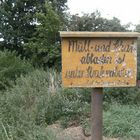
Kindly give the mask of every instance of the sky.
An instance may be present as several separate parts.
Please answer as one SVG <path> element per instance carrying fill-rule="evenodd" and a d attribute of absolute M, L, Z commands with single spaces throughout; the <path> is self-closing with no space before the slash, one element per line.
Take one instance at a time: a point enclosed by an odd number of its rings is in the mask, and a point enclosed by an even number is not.
<path fill-rule="evenodd" d="M 122 25 L 123 24 L 126 24 L 131 22 L 133 24 L 140 24 L 140 0 L 68 0 L 69 13 L 70 12 L 72 14 L 77 14 L 82 15 L 82 13 L 91 13 L 96 11 L 96 10 L 100 11 L 102 16 L 106 18 L 111 19 L 112 17 L 116 17 L 121 20 Z"/>

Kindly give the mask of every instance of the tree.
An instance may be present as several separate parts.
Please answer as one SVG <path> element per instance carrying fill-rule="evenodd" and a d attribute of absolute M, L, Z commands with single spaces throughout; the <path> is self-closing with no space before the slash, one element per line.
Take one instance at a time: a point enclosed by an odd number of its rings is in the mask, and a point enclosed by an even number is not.
<path fill-rule="evenodd" d="M 136 31 L 139 32 L 140 32 L 140 24 L 136 25 Z"/>
<path fill-rule="evenodd" d="M 62 17 L 64 15 L 64 11 L 67 10 L 67 4 L 66 6 L 67 0 L 49 0 L 49 2 L 51 5 L 53 9 L 58 15 Z"/>
<path fill-rule="evenodd" d="M 44 52 L 48 52 L 51 47 L 49 46 L 55 46 L 59 39 L 58 34 L 63 22 L 63 14 L 66 8 L 66 4 L 67 0 L 62 0 L 58 1 L 54 0 L 0 0 L 0 38 L 3 38 L 3 41 L 0 42 L 1 49 L 6 48 L 11 50 L 15 50 L 20 54 L 28 58 L 32 58 L 33 54 L 37 53 L 36 57 L 37 56 L 45 55 Z"/>
<path fill-rule="evenodd" d="M 3 47 L 7 48 L 8 49 L 16 50 L 20 52 L 22 49 L 22 43 L 28 42 L 28 39 L 31 38 L 35 30 L 35 20 L 34 15 L 36 12 L 42 9 L 42 2 L 39 2 L 36 0 L 29 1 L 25 0 L 1 0 L 0 3 L 0 20 L 1 20 L 0 24 L 0 28 L 1 38 L 3 38 L 4 39 L 2 43 Z M 40 6 L 40 9 L 39 8 Z"/>
<path fill-rule="evenodd" d="M 126 27 L 121 25 L 120 20 L 114 17 L 114 18 L 110 20 L 102 17 L 101 16 L 100 12 L 96 11 L 96 12 L 89 14 L 82 14 L 84 15 L 80 17 L 79 15 L 72 15 L 70 18 L 69 24 L 68 25 L 68 29 L 74 31 L 126 31 Z"/>
<path fill-rule="evenodd" d="M 58 31 L 60 28 L 60 21 L 59 17 L 50 5 L 46 2 L 44 8 L 48 11 L 46 15 L 46 13 L 38 12 L 36 13 L 36 17 L 38 25 L 36 26 L 36 30 L 32 36 L 29 40 L 29 42 L 24 44 L 24 48 L 26 49 L 26 57 L 27 55 L 29 59 L 30 58 L 33 64 L 38 66 L 42 66 L 46 67 L 47 66 L 51 66 L 55 64 L 53 63 L 56 63 L 60 56 L 60 46 L 58 46 Z"/>
<path fill-rule="evenodd" d="M 140 54 L 139 56 L 140 52 L 140 39 L 138 39 L 138 49 L 137 47 L 138 51 L 137 56 L 138 60 L 137 58 L 138 62 L 137 61 L 138 65 L 137 63 L 138 69 L 137 67 L 138 71 L 137 76 L 138 80 L 140 80 Z M 138 32 L 140 32 L 140 24 L 137 24 L 136 27 L 135 31 Z"/>

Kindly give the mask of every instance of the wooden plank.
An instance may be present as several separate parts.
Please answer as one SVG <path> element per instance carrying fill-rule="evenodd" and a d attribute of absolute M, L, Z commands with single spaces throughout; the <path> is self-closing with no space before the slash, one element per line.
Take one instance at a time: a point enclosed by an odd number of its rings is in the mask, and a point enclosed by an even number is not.
<path fill-rule="evenodd" d="M 134 37 L 135 38 L 140 37 L 140 33 L 134 32 L 71 32 L 61 31 L 60 34 L 61 37 L 129 37 L 127 38 L 131 37 L 129 38 Z"/>
<path fill-rule="evenodd" d="M 77 38 L 73 37 L 75 38 L 62 38 L 62 80 L 63 86 L 68 87 L 125 87 L 136 86 L 137 64 L 137 39 L 135 38 L 96 38 L 92 37 L 92 38 L 82 38 L 77 37 Z"/>

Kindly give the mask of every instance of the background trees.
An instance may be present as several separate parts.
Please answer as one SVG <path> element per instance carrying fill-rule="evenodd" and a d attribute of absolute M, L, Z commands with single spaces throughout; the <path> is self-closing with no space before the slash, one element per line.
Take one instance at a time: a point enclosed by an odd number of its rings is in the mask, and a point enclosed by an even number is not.
<path fill-rule="evenodd" d="M 63 24 L 62 22 L 65 9 L 66 9 L 66 4 L 67 0 L 62 0 L 58 1 L 52 0 L 29 0 L 31 1 L 25 0 L 1 0 L 0 3 L 0 38 L 3 38 L 3 41 L 0 42 L 1 49 L 15 50 L 21 55 L 27 58 L 30 58 L 34 65 L 39 65 L 37 64 L 46 65 L 53 65 L 55 60 L 56 58 L 57 60 L 57 55 L 51 56 L 49 56 L 53 54 L 51 53 L 49 54 L 50 50 L 56 52 L 60 54 L 58 46 L 55 44 L 58 44 L 59 37 L 58 36 L 58 32 L 61 28 Z M 40 58 L 41 62 L 37 62 Z M 44 56 L 47 56 L 48 58 L 44 58 Z M 52 60 L 52 57 L 54 57 L 54 60 Z M 45 61 L 43 60 L 46 59 Z"/>
<path fill-rule="evenodd" d="M 139 32 L 140 32 L 140 24 L 136 25 L 136 31 Z"/>
<path fill-rule="evenodd" d="M 103 18 L 100 13 L 101 12 L 95 11 L 97 12 L 94 12 L 90 14 L 83 14 L 83 16 L 75 15 L 71 15 L 70 20 L 68 25 L 68 29 L 74 31 L 127 31 L 127 26 L 125 26 L 121 25 L 120 20 L 118 18 L 114 17 L 115 18 L 108 20 L 110 19 Z"/>
<path fill-rule="evenodd" d="M 67 8 L 67 0 L 58 0 L 60 1 L 52 0 L 39 0 L 41 1 L 35 0 L 0 0 L 0 39 L 1 37 L 0 46 L 0 50 L 8 49 L 8 50 L 17 52 L 17 55 L 19 55 L 23 58 L 29 59 L 33 66 L 41 67 L 45 68 L 46 67 L 54 67 L 60 69 L 61 65 L 60 41 L 59 34 L 59 30 L 78 31 L 128 31 L 128 25 L 122 25 L 119 19 L 115 17 L 111 19 L 107 19 L 101 16 L 101 14 L 98 10 L 90 14 L 86 14 L 86 13 L 81 16 L 77 15 L 71 15 L 66 12 Z M 139 25 L 137 25 L 135 30 L 139 31 Z"/>

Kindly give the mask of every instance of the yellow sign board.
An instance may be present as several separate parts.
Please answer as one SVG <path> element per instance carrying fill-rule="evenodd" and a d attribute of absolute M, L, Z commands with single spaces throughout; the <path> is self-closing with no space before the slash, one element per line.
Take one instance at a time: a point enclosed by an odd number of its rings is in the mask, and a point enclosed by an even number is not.
<path fill-rule="evenodd" d="M 100 33 L 89 32 L 91 33 L 83 32 L 61 32 L 62 42 L 62 80 L 63 86 L 68 87 L 125 87 L 136 86 L 137 64 L 137 39 L 138 33 L 104 33 L 98 32 Z"/>

